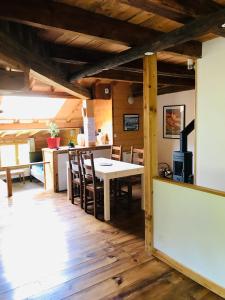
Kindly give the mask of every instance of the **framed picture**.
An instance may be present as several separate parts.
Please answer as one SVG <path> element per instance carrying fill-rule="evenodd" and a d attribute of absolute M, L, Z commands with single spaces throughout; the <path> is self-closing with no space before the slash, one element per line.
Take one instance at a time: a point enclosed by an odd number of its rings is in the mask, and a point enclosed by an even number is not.
<path fill-rule="evenodd" d="M 180 137 L 180 132 L 184 129 L 185 125 L 185 105 L 172 105 L 168 106 L 163 106 L 163 138 L 174 139 L 179 139 Z"/>
<path fill-rule="evenodd" d="M 139 114 L 124 114 L 123 117 L 123 121 L 124 131 L 138 131 L 139 129 Z"/>

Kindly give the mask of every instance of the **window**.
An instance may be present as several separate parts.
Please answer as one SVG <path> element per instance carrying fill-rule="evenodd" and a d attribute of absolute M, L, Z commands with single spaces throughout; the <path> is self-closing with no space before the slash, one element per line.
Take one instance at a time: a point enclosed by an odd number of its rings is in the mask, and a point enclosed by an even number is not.
<path fill-rule="evenodd" d="M 16 150 L 15 145 L 4 145 L 0 146 L 0 153 L 1 165 L 2 167 L 6 166 L 15 165 L 16 163 Z"/>
<path fill-rule="evenodd" d="M 28 143 L 23 143 L 25 144 L 21 144 L 1 145 L 0 148 L 0 163 L 1 167 L 8 166 L 10 166 L 20 164 L 25 164 L 29 163 L 29 147 Z"/>
<path fill-rule="evenodd" d="M 29 145 L 27 144 L 18 144 L 18 156 L 19 164 L 25 164 L 29 163 Z"/>

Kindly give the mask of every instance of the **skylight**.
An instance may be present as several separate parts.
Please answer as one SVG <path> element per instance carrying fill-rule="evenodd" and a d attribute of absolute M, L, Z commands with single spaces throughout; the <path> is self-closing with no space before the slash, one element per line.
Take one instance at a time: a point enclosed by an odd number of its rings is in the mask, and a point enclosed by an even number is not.
<path fill-rule="evenodd" d="M 3 110 L 3 113 L 1 113 L 0 117 L 4 119 L 30 120 L 31 119 L 51 119 L 55 118 L 57 114 L 60 110 L 65 102 L 65 99 L 52 98 L 42 97 L 32 97 L 10 96 L 3 96 L 1 103 L 1 110 Z"/>

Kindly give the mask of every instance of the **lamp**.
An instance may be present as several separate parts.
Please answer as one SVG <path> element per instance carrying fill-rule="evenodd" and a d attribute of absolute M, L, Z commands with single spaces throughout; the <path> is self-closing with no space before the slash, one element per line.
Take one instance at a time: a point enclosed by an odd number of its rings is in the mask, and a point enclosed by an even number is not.
<path fill-rule="evenodd" d="M 128 102 L 130 105 L 134 104 L 135 100 L 133 96 L 131 95 L 129 96 L 128 97 Z"/>

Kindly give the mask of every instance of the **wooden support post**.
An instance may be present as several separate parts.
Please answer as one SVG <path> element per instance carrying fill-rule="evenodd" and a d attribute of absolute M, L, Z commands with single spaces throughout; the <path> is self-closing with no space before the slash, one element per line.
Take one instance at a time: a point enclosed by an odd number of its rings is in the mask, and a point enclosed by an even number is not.
<path fill-rule="evenodd" d="M 8 168 L 6 168 L 6 175 L 7 189 L 7 193 L 8 197 L 11 197 L 12 195 L 12 185 L 11 170 Z"/>
<path fill-rule="evenodd" d="M 144 101 L 144 151 L 145 173 L 144 195 L 145 201 L 145 243 L 146 251 L 151 252 L 153 248 L 153 177 L 157 175 L 158 171 L 157 150 L 157 61 L 156 54 L 144 57 L 144 84 L 143 89 Z"/>

